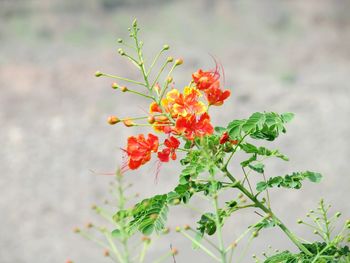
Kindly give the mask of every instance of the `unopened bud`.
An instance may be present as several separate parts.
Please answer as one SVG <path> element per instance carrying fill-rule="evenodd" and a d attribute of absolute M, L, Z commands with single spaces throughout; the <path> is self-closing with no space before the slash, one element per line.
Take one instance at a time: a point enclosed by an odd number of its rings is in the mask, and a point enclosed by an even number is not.
<path fill-rule="evenodd" d="M 125 51 L 121 48 L 119 48 L 118 51 L 119 54 L 123 56 L 124 54 L 125 56 Z"/>
<path fill-rule="evenodd" d="M 103 253 L 103 254 L 105 257 L 109 257 L 110 253 L 109 254 L 109 250 L 105 249 Z"/>
<path fill-rule="evenodd" d="M 158 218 L 158 214 L 154 213 L 156 214 L 151 214 L 150 217 L 150 219 L 156 220 Z"/>
<path fill-rule="evenodd" d="M 319 232 L 316 230 L 313 231 L 314 234 L 318 234 Z"/>
<path fill-rule="evenodd" d="M 134 19 L 134 20 L 132 24 L 132 25 L 135 29 L 137 26 L 137 19 Z"/>
<path fill-rule="evenodd" d="M 148 243 L 152 240 L 147 236 L 142 236 L 141 239 L 142 242 L 144 242 Z"/>
<path fill-rule="evenodd" d="M 113 84 L 112 82 L 112 88 L 114 89 L 118 89 L 119 87 L 119 85 L 118 84 L 114 82 Z"/>
<path fill-rule="evenodd" d="M 189 230 L 190 228 L 191 227 L 187 224 L 185 225 L 184 226 L 184 230 Z"/>
<path fill-rule="evenodd" d="M 298 224 L 302 224 L 304 222 L 300 219 L 298 220 L 297 221 Z"/>
<path fill-rule="evenodd" d="M 96 71 L 95 73 L 95 77 L 99 77 L 103 75 L 103 73 L 99 71 Z"/>
<path fill-rule="evenodd" d="M 180 58 L 176 60 L 175 63 L 176 66 L 183 64 L 183 60 L 184 59 Z"/>
<path fill-rule="evenodd" d="M 93 209 L 93 210 L 97 209 L 97 207 L 94 203 L 92 206 L 91 204 L 91 209 Z"/>
<path fill-rule="evenodd" d="M 120 118 L 119 120 L 116 116 L 112 115 L 113 116 L 109 116 L 107 121 L 108 121 L 109 124 L 112 125 L 116 124 L 120 122 Z"/>
<path fill-rule="evenodd" d="M 79 233 L 82 231 L 77 227 L 76 226 L 73 230 L 74 233 Z"/>
<path fill-rule="evenodd" d="M 118 43 L 122 43 L 124 41 L 120 38 L 118 38 L 117 41 Z"/>
<path fill-rule="evenodd" d="M 257 237 L 259 234 L 259 232 L 258 231 L 254 231 L 252 234 L 253 238 Z"/>
<path fill-rule="evenodd" d="M 68 261 L 67 259 L 65 263 L 73 263 L 73 261 L 68 259 Z"/>
<path fill-rule="evenodd" d="M 174 199 L 173 204 L 175 205 L 180 204 L 180 199 Z"/>
<path fill-rule="evenodd" d="M 178 254 L 178 250 L 176 248 L 172 248 L 171 251 L 172 256 L 173 255 L 177 255 Z"/>
<path fill-rule="evenodd" d="M 128 90 L 129 89 L 125 86 L 123 86 L 119 89 L 123 92 L 127 92 Z"/>
<path fill-rule="evenodd" d="M 92 228 L 93 226 L 94 225 L 90 222 L 89 222 L 86 224 L 86 228 Z"/>
<path fill-rule="evenodd" d="M 149 124 L 153 124 L 155 121 L 155 117 L 153 116 L 149 116 L 147 119 L 147 120 Z"/>
<path fill-rule="evenodd" d="M 167 83 L 171 83 L 173 80 L 173 78 L 171 76 L 167 78 Z"/>
<path fill-rule="evenodd" d="M 177 226 L 175 229 L 176 232 L 180 232 L 181 231 L 181 227 Z"/>
<path fill-rule="evenodd" d="M 167 227 L 163 229 L 162 233 L 164 234 L 168 234 L 170 232 L 170 228 L 168 227 Z"/>
<path fill-rule="evenodd" d="M 173 62 L 173 57 L 168 57 L 167 60 L 167 62 Z"/>
<path fill-rule="evenodd" d="M 164 46 L 163 44 L 163 50 L 169 50 L 170 46 L 169 48 L 169 45 L 165 44 Z"/>
<path fill-rule="evenodd" d="M 132 123 L 132 120 L 128 119 L 125 119 L 123 122 L 123 124 L 127 127 L 131 127 L 135 125 L 133 121 Z"/>
<path fill-rule="evenodd" d="M 339 213 L 338 211 L 335 215 L 335 217 L 339 218 L 341 215 L 340 211 Z"/>

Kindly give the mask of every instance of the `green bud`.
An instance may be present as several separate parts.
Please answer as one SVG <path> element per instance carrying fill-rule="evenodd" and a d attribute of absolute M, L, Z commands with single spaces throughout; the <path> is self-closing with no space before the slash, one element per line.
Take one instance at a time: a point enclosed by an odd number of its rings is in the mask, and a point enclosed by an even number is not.
<path fill-rule="evenodd" d="M 117 41 L 119 43 L 123 43 L 123 40 L 120 38 L 118 38 Z"/>
<path fill-rule="evenodd" d="M 173 57 L 168 57 L 167 60 L 167 62 L 173 62 Z"/>
<path fill-rule="evenodd" d="M 254 238 L 258 237 L 259 233 L 258 231 L 254 231 L 252 234 L 253 238 Z"/>
<path fill-rule="evenodd" d="M 112 88 L 114 89 L 118 89 L 119 87 L 120 86 L 116 83 L 112 83 Z"/>
<path fill-rule="evenodd" d="M 339 218 L 341 215 L 340 211 L 339 213 L 338 211 L 335 215 L 335 217 Z"/>
<path fill-rule="evenodd" d="M 119 54 L 123 56 L 124 54 L 125 56 L 125 51 L 121 48 L 119 48 L 118 51 Z"/>
<path fill-rule="evenodd" d="M 169 45 L 165 44 L 164 46 L 163 44 L 163 50 L 169 50 L 170 46 L 169 48 Z"/>
<path fill-rule="evenodd" d="M 181 227 L 177 226 L 175 229 L 176 232 L 180 232 L 181 231 Z"/>
<path fill-rule="evenodd" d="M 298 224 L 302 224 L 304 222 L 300 219 L 298 219 L 297 222 Z"/>
<path fill-rule="evenodd" d="M 137 19 L 134 19 L 134 20 L 132 24 L 132 25 L 135 29 L 137 26 Z"/>
<path fill-rule="evenodd" d="M 103 73 L 99 71 L 96 71 L 95 73 L 95 77 L 99 77 L 103 75 Z"/>

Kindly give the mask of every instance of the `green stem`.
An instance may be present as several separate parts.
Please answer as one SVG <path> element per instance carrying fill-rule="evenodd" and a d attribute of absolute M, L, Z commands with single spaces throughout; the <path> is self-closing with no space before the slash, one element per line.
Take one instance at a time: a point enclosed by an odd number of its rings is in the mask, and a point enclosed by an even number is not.
<path fill-rule="evenodd" d="M 274 213 L 261 202 L 253 195 L 239 182 L 234 187 L 238 189 L 252 201 L 256 204 L 255 205 L 267 214 L 271 216 L 271 217 L 276 223 L 279 227 L 289 238 L 299 249 L 307 255 L 312 255 L 312 254 L 296 237 L 284 224 Z M 228 172 L 226 168 L 224 168 L 224 171 L 227 177 L 233 182 L 237 182 L 237 180 Z"/>
<path fill-rule="evenodd" d="M 221 257 L 221 261 L 222 263 L 226 263 L 227 262 L 226 257 L 226 253 L 223 239 L 222 234 L 222 226 L 220 220 L 219 210 L 218 205 L 218 200 L 217 196 L 214 196 L 213 198 L 213 202 L 215 210 L 216 215 L 215 217 L 215 221 L 217 230 L 217 234 L 219 245 L 219 249 Z M 217 195 L 216 192 L 215 195 Z"/>
<path fill-rule="evenodd" d="M 212 252 L 202 244 L 195 239 L 191 236 L 182 230 L 179 232 L 182 234 L 191 241 L 197 246 L 201 249 L 209 256 L 216 260 L 216 261 L 221 262 L 221 260 Z"/>
<path fill-rule="evenodd" d="M 144 83 L 133 80 L 126 78 L 118 76 L 105 73 L 100 73 L 102 74 L 101 76 L 109 77 L 112 78 L 121 80 L 135 84 L 143 86 L 145 86 L 145 84 Z"/>

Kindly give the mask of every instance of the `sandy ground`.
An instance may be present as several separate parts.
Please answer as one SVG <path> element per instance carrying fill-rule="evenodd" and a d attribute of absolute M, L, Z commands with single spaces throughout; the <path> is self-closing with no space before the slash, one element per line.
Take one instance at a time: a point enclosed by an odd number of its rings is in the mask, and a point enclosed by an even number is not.
<path fill-rule="evenodd" d="M 296 112 L 296 119 L 289 125 L 288 134 L 274 143 L 292 160 L 288 163 L 270 162 L 268 168 L 268 175 L 279 175 L 297 170 L 316 170 L 325 176 L 320 185 L 306 183 L 301 191 L 276 191 L 272 193 L 273 207 L 292 229 L 306 237 L 313 237 L 294 221 L 316 205 L 321 196 L 334 205 L 334 211 L 343 211 L 344 217 L 350 217 L 348 161 L 350 153 L 350 89 L 349 85 L 350 69 L 350 1 L 222 1 L 212 5 L 210 1 L 179 1 L 147 6 L 141 10 L 134 6 L 125 6 L 105 13 L 94 9 L 66 12 L 55 12 L 47 5 L 37 12 L 32 10 L 29 14 L 1 14 L 0 85 L 0 168 L 1 210 L 0 263 L 49 262 L 63 262 L 68 257 L 77 262 L 109 262 L 102 256 L 102 251 L 87 241 L 71 233 L 72 228 L 97 219 L 90 209 L 91 203 L 102 203 L 108 196 L 109 176 L 93 174 L 90 170 L 112 173 L 121 162 L 121 152 L 119 148 L 124 146 L 127 136 L 146 130 L 107 126 L 105 121 L 108 115 L 142 114 L 147 107 L 144 101 L 113 91 L 110 87 L 111 80 L 94 78 L 93 73 L 98 69 L 139 79 L 130 64 L 118 57 L 114 40 L 120 36 L 126 37 L 126 29 L 134 16 L 138 17 L 143 29 L 143 37 L 150 55 L 165 43 L 171 44 L 171 53 L 184 58 L 185 64 L 174 76 L 178 86 L 185 85 L 197 67 L 209 68 L 213 66 L 209 53 L 219 59 L 225 68 L 226 86 L 232 88 L 232 97 L 222 108 L 214 111 L 214 124 L 221 125 L 235 118 L 247 117 L 253 111 Z M 172 189 L 177 181 L 178 166 L 162 166 L 158 183 L 154 184 L 154 168 L 152 164 L 136 172 L 126 173 L 127 181 L 134 183 L 133 191 L 144 197 Z M 171 244 L 181 250 L 175 262 L 211 262 L 197 251 L 193 252 L 188 241 L 177 235 L 172 234 L 161 239 L 150 251 L 150 257 L 168 250 Z M 294 248 L 288 240 L 273 229 L 262 233 L 253 243 L 249 253 L 265 251 L 270 243 L 275 248 Z M 247 211 L 229 221 L 226 231 L 226 243 L 234 240 L 244 228 L 256 219 L 253 211 Z M 177 208 L 171 211 L 169 226 L 197 221 L 199 214 L 188 210 Z M 194 200 L 194 205 L 210 210 L 208 205 Z M 253 262 L 250 256 L 242 262 Z"/>

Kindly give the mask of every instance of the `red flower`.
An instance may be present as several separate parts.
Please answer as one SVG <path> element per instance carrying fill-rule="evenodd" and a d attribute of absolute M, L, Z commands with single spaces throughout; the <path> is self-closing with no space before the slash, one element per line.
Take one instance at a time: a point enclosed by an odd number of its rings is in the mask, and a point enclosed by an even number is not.
<path fill-rule="evenodd" d="M 180 116 L 179 117 L 176 122 L 174 131 L 180 134 L 184 134 L 187 139 L 192 140 L 196 137 L 201 137 L 207 135 L 212 134 L 214 130 L 213 127 L 210 122 L 210 116 L 206 113 L 203 113 L 197 121 L 195 114 L 184 117 Z"/>
<path fill-rule="evenodd" d="M 220 144 L 223 144 L 229 141 L 230 141 L 231 144 L 236 145 L 238 144 L 238 140 L 230 140 L 228 132 L 224 132 L 220 138 Z"/>
<path fill-rule="evenodd" d="M 207 89 L 220 78 L 220 75 L 218 71 L 216 70 L 208 71 L 204 71 L 201 69 L 198 70 L 198 71 L 192 74 L 192 78 L 194 82 L 199 90 L 205 90 Z"/>
<path fill-rule="evenodd" d="M 154 135 L 150 134 L 148 134 L 148 138 L 146 140 L 143 134 L 139 134 L 138 136 L 132 136 L 128 138 L 127 147 L 126 152 L 129 158 L 128 159 L 128 165 L 130 169 L 134 170 L 146 163 L 151 159 L 151 153 L 153 152 L 157 152 L 159 143 L 158 137 Z"/>
<path fill-rule="evenodd" d="M 205 90 L 205 94 L 207 99 L 209 103 L 209 105 L 219 106 L 223 104 L 224 100 L 225 100 L 229 97 L 231 93 L 230 90 L 222 90 L 220 87 L 220 82 L 218 81 L 214 82 L 209 88 Z"/>
<path fill-rule="evenodd" d="M 179 147 L 180 143 L 180 141 L 176 138 L 173 136 L 170 137 L 164 141 L 164 145 L 168 148 L 163 149 L 161 152 L 158 152 L 158 157 L 161 162 L 168 162 L 170 158 L 169 158 L 171 155 L 171 159 L 174 160 L 177 158 L 175 150 Z"/>
<path fill-rule="evenodd" d="M 220 144 L 222 144 L 226 143 L 229 139 L 229 137 L 228 132 L 224 132 L 221 137 L 220 140 Z"/>

